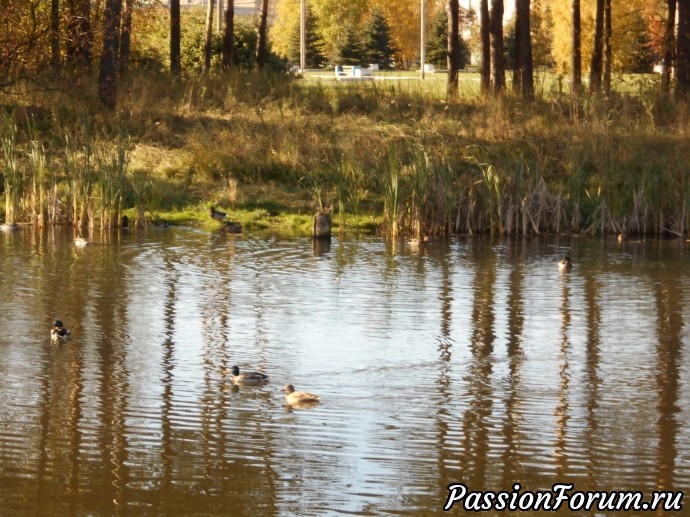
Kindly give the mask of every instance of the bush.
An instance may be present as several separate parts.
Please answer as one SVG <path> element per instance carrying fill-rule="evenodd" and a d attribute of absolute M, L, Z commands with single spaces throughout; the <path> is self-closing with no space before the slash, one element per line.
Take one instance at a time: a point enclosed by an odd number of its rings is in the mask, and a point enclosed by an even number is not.
<path fill-rule="evenodd" d="M 254 67 L 257 32 L 252 19 L 242 18 L 235 20 L 234 33 L 233 65 L 242 70 L 249 70 Z M 203 66 L 203 57 L 205 42 L 205 33 L 204 24 L 189 22 L 188 27 L 188 33 L 183 37 L 181 53 L 181 60 L 182 70 L 200 72 Z M 287 61 L 273 52 L 269 48 L 264 69 L 269 72 L 287 72 Z M 221 63 L 222 33 L 214 33 L 212 39 L 212 50 L 211 69 L 220 69 Z"/>

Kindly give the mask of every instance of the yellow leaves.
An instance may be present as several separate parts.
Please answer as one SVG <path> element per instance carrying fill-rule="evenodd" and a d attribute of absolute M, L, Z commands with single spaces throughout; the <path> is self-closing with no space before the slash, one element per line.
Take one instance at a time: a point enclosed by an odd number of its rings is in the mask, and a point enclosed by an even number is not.
<path fill-rule="evenodd" d="M 280 55 L 287 55 L 289 50 L 290 40 L 292 31 L 298 22 L 300 17 L 300 0 L 277 0 L 276 5 L 276 18 L 270 29 L 270 36 L 273 50 Z"/>
<path fill-rule="evenodd" d="M 635 22 L 641 14 L 645 19 L 650 24 L 664 16 L 663 8 L 658 0 L 627 0 L 623 2 L 612 2 L 612 46 L 614 69 L 620 64 L 632 48 L 637 47 L 636 39 Z M 550 6 L 553 17 L 553 55 L 557 70 L 562 73 L 570 73 L 572 49 L 572 0 L 554 0 L 550 2 L 543 2 L 544 6 Z M 583 73 L 589 70 L 593 46 L 594 24 L 596 13 L 596 0 L 581 0 L 582 39 L 581 44 Z"/>
<path fill-rule="evenodd" d="M 373 10 L 377 9 L 383 13 L 389 25 L 393 42 L 398 50 L 397 58 L 407 62 L 415 60 L 419 57 L 420 43 L 420 24 L 421 0 L 350 0 L 346 2 L 339 0 L 306 0 L 318 20 L 317 26 L 325 44 L 325 55 L 331 56 L 346 33 L 350 28 L 362 29 L 366 23 Z M 271 32 L 273 47 L 278 53 L 286 54 L 289 44 L 290 32 L 299 19 L 300 0 L 276 0 L 276 19 Z M 425 0 L 427 30 L 438 10 L 445 6 L 444 0 Z"/>

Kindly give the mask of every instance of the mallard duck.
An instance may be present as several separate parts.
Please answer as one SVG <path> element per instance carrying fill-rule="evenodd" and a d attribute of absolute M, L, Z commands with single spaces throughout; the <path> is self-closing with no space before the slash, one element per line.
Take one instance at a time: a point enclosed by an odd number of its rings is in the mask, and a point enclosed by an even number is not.
<path fill-rule="evenodd" d="M 61 320 L 55 320 L 53 323 L 53 327 L 51 330 L 51 339 L 54 341 L 67 340 L 71 334 L 70 330 L 65 328 Z"/>
<path fill-rule="evenodd" d="M 558 263 L 559 270 L 562 271 L 566 271 L 571 269 L 572 267 L 572 263 L 570 258 L 567 255 L 562 257 Z"/>
<path fill-rule="evenodd" d="M 209 213 L 210 217 L 217 221 L 221 222 L 225 220 L 227 216 L 226 212 L 219 211 L 213 206 L 210 207 L 210 211 Z"/>
<path fill-rule="evenodd" d="M 74 239 L 74 243 L 76 247 L 82 248 L 87 246 L 88 242 L 85 238 L 81 237 L 77 237 Z"/>
<path fill-rule="evenodd" d="M 240 373 L 238 366 L 233 366 L 231 370 L 231 380 L 234 384 L 239 385 L 257 385 L 262 384 L 268 382 L 268 375 L 258 372 L 246 372 Z"/>
<path fill-rule="evenodd" d="M 300 391 L 296 391 L 293 385 L 289 384 L 284 387 L 284 391 L 286 392 L 286 400 L 289 405 L 295 405 L 315 403 L 320 401 L 320 397 L 314 394 L 308 392 Z"/>

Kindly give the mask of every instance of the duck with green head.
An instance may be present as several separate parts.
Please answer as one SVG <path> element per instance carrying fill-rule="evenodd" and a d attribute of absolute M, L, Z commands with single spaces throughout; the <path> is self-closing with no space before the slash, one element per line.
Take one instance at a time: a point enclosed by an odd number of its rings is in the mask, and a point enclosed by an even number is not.
<path fill-rule="evenodd" d="M 211 206 L 209 212 L 210 217 L 215 220 L 219 222 L 223 222 L 227 217 L 227 213 L 220 211 L 215 208 L 215 206 Z"/>
<path fill-rule="evenodd" d="M 60 340 L 64 341 L 68 339 L 71 334 L 70 330 L 65 328 L 61 320 L 56 319 L 53 323 L 53 327 L 51 330 L 51 340 L 54 341 L 60 341 Z"/>
<path fill-rule="evenodd" d="M 268 375 L 258 372 L 244 372 L 240 373 L 239 367 L 235 365 L 231 370 L 231 375 L 230 377 L 232 382 L 237 385 L 259 385 L 268 382 Z"/>

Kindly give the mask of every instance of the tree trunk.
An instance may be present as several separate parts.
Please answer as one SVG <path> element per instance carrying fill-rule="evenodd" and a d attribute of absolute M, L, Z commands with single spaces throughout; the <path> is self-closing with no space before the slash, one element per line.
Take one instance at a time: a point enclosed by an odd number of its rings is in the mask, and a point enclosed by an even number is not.
<path fill-rule="evenodd" d="M 98 86 L 99 97 L 103 105 L 111 109 L 115 108 L 116 104 L 117 78 L 118 55 L 120 23 L 122 0 L 106 0 L 104 15 L 103 47 L 101 56 Z"/>
<path fill-rule="evenodd" d="M 491 76 L 491 58 L 490 35 L 490 21 L 488 4 L 488 0 L 481 0 L 480 7 L 480 14 L 481 18 L 480 23 L 481 50 L 482 54 L 481 64 L 482 68 L 481 75 L 481 91 L 486 94 L 490 92 Z"/>
<path fill-rule="evenodd" d="M 207 13 L 206 19 L 205 34 L 204 59 L 203 60 L 203 73 L 208 74 L 210 70 L 212 48 L 213 26 L 213 14 L 215 6 L 215 0 L 208 0 Z"/>
<path fill-rule="evenodd" d="M 136 203 L 136 215 L 135 228 L 141 229 L 145 227 L 145 205 L 142 203 Z"/>
<path fill-rule="evenodd" d="M 665 28 L 663 55 L 663 65 L 661 89 L 663 95 L 668 96 L 670 92 L 671 78 L 671 73 L 673 64 L 675 40 L 676 0 L 667 0 L 667 16 Z"/>
<path fill-rule="evenodd" d="M 222 68 L 225 70 L 231 69 L 232 65 L 234 46 L 234 0 L 225 0 L 224 19 L 224 28 L 222 48 Z"/>
<path fill-rule="evenodd" d="M 505 83 L 505 64 L 504 53 L 503 30 L 503 25 L 504 5 L 503 0 L 492 0 L 492 5 L 490 19 L 492 74 L 492 90 L 495 96 L 501 94 L 504 89 Z"/>
<path fill-rule="evenodd" d="M 125 75 L 128 71 L 128 65 L 130 46 L 132 19 L 132 5 L 134 0 L 124 0 L 123 15 L 120 40 L 120 46 L 119 65 L 120 75 Z"/>
<path fill-rule="evenodd" d="M 458 75 L 459 53 L 460 49 L 459 40 L 459 0 L 448 0 L 448 22 L 447 45 L 447 65 L 448 71 L 447 96 L 450 100 L 457 95 L 458 87 Z"/>
<path fill-rule="evenodd" d="M 175 75 L 179 75 L 181 72 L 181 35 L 180 12 L 180 0 L 170 0 L 170 66 L 171 72 Z"/>
<path fill-rule="evenodd" d="M 521 25 L 522 21 L 521 18 L 522 14 L 520 4 L 520 0 L 515 0 L 515 8 L 514 35 L 515 39 L 514 43 L 515 49 L 515 58 L 513 68 L 513 72 L 512 85 L 514 94 L 518 95 L 521 89 Z"/>
<path fill-rule="evenodd" d="M 517 82 L 514 85 L 514 90 L 519 91 L 523 99 L 530 100 L 534 98 L 534 86 L 531 35 L 531 0 L 516 0 L 516 62 L 514 78 Z"/>
<path fill-rule="evenodd" d="M 60 67 L 60 23 L 59 0 L 51 0 L 51 31 L 50 29 L 51 37 L 51 64 L 56 71 Z"/>
<path fill-rule="evenodd" d="M 572 70 L 571 89 L 572 93 L 579 96 L 582 84 L 581 55 L 581 23 L 580 0 L 572 0 Z"/>
<path fill-rule="evenodd" d="M 262 70 L 265 64 L 266 48 L 267 17 L 268 15 L 269 0 L 262 0 L 261 14 L 260 18 L 255 59 L 255 65 L 258 70 Z"/>
<path fill-rule="evenodd" d="M 690 97 L 690 0 L 678 0 L 677 12 L 678 26 L 676 44 L 676 92 L 679 98 L 686 100 Z"/>
<path fill-rule="evenodd" d="M 603 56 L 603 49 L 604 9 L 604 0 L 596 0 L 596 5 L 595 28 L 592 54 L 590 68 L 590 86 L 589 84 L 590 93 L 597 95 L 601 93 L 602 70 Z"/>
<path fill-rule="evenodd" d="M 612 57 L 612 39 L 611 0 L 604 0 L 604 38 L 603 42 L 604 50 L 603 91 L 605 96 L 610 98 L 611 92 Z"/>

